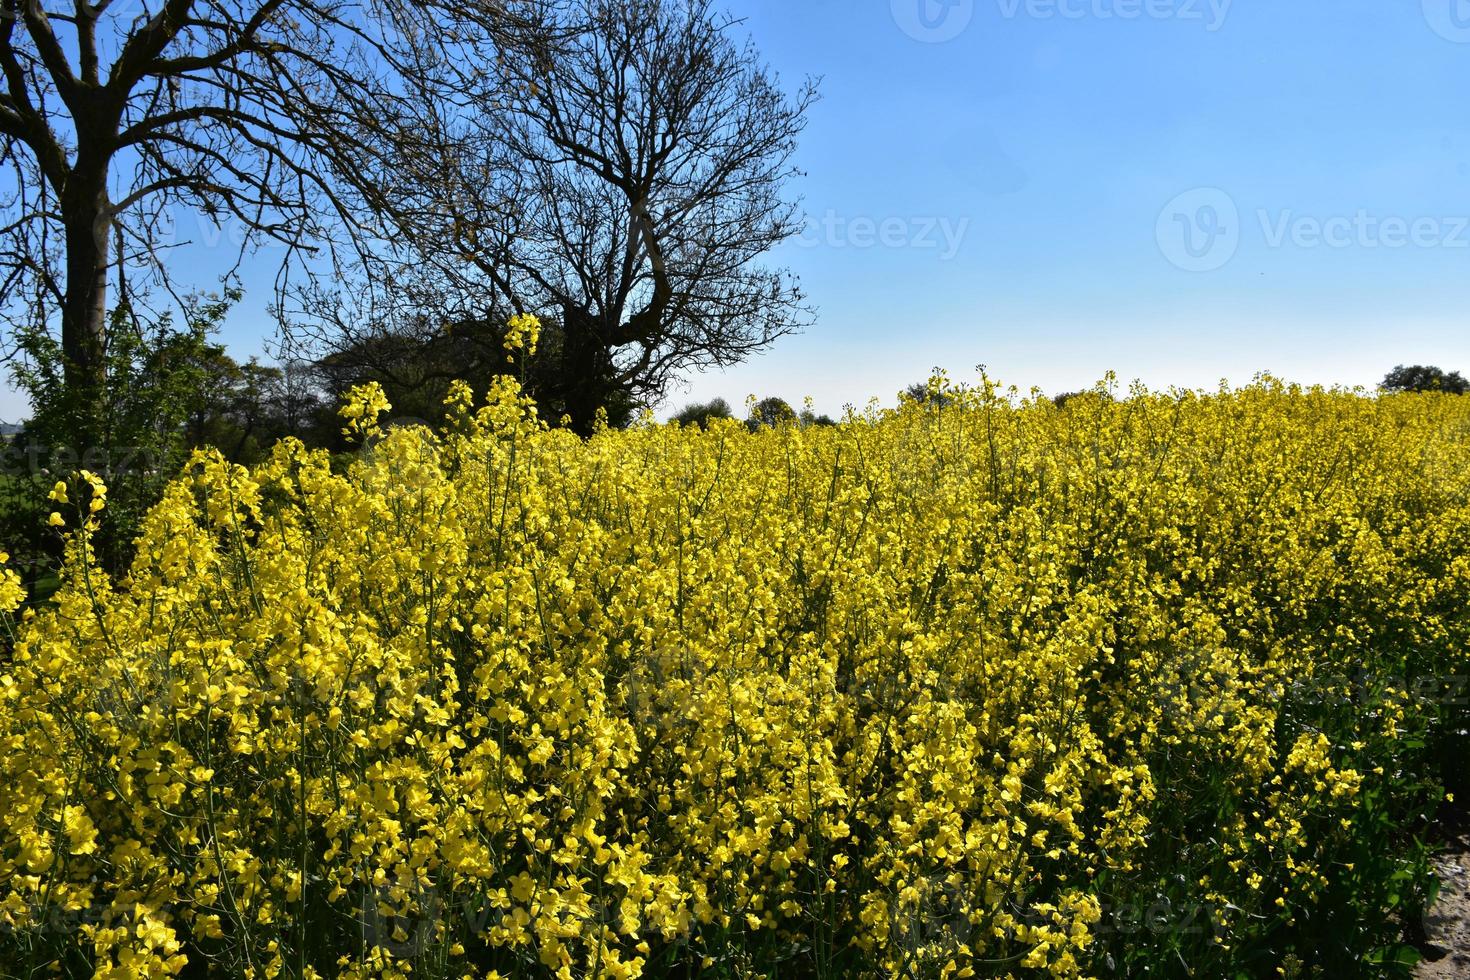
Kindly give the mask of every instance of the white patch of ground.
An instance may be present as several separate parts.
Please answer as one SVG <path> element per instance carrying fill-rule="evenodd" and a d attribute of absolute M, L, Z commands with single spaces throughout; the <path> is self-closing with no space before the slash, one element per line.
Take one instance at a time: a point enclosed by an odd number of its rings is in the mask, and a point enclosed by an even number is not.
<path fill-rule="evenodd" d="M 1426 945 L 1423 958 L 1415 968 L 1415 980 L 1459 980 L 1470 977 L 1470 835 L 1462 831 L 1451 838 L 1435 858 L 1435 864 L 1441 883 L 1438 899 L 1425 918 Z"/>

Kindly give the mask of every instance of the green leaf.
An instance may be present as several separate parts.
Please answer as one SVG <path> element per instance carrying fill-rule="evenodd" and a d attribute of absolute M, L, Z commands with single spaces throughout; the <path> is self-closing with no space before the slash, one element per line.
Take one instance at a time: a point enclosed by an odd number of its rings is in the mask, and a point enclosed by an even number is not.
<path fill-rule="evenodd" d="M 1417 949 L 1412 946 L 1404 944 L 1395 944 L 1391 946 L 1380 947 L 1368 953 L 1365 958 L 1365 962 L 1376 965 L 1393 965 L 1407 967 L 1411 967 L 1420 962 L 1422 955 Z"/>

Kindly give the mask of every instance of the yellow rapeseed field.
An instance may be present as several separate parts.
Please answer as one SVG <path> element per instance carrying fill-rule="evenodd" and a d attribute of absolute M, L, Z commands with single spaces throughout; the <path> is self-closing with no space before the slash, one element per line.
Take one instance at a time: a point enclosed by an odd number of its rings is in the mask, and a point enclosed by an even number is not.
<path fill-rule="evenodd" d="M 420 427 L 379 432 L 382 392 L 361 388 L 343 413 L 365 448 L 347 461 L 288 440 L 250 471 L 200 452 L 146 520 L 129 575 L 113 582 L 91 562 L 88 539 L 106 489 L 90 474 L 57 485 L 53 521 L 70 537 L 63 586 L 51 602 L 28 608 L 12 572 L 0 586 L 10 637 L 0 658 L 0 976 L 499 977 L 1158 975 L 1309 975 L 1350 963 L 1391 970 L 1424 891 L 1416 836 L 1443 796 L 1440 773 L 1465 716 L 1454 678 L 1470 673 L 1470 399 L 1305 390 L 1270 381 L 1212 393 L 1094 392 L 1065 404 L 934 380 L 931 400 L 854 414 L 836 428 L 640 425 L 583 439 L 543 423 L 510 380 L 479 405 L 457 388 L 441 435 Z"/>

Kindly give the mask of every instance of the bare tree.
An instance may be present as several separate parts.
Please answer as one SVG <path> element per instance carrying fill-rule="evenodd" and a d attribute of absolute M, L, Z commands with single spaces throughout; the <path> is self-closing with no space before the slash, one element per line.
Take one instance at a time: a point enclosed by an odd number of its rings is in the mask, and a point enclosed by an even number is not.
<path fill-rule="evenodd" d="M 0 304 L 9 326 L 50 327 L 58 317 L 68 392 L 75 404 L 80 438 L 89 438 L 105 376 L 110 270 L 116 268 L 124 290 L 130 263 L 169 285 L 156 253 L 166 242 L 171 207 L 193 209 L 209 222 L 239 221 L 248 244 L 271 239 L 285 247 L 282 269 L 317 243 L 340 239 L 359 242 L 371 235 L 350 222 L 379 189 L 364 177 L 376 175 L 375 143 L 361 135 L 413 108 L 410 93 L 433 87 L 437 73 L 463 56 L 456 47 L 486 48 L 484 38 L 507 15 L 498 0 L 447 3 L 389 0 L 0 0 L 0 166 L 8 167 L 0 245 Z"/>
<path fill-rule="evenodd" d="M 467 73 L 456 81 L 460 96 L 422 107 L 416 126 L 398 133 L 390 157 L 400 179 L 379 202 L 412 254 L 398 254 L 396 297 L 430 293 L 445 303 L 433 316 L 387 316 L 382 322 L 477 325 L 476 336 L 516 311 L 537 312 L 547 319 L 553 344 L 543 354 L 537 396 L 585 430 L 598 408 L 619 397 L 656 401 L 680 371 L 736 363 L 806 322 L 800 287 L 786 270 L 761 266 L 760 257 L 801 228 L 796 202 L 784 197 L 796 142 L 816 93 L 811 80 L 788 96 L 751 47 L 735 37 L 738 22 L 715 12 L 707 0 L 565 0 L 505 34 L 494 71 Z M 364 336 L 329 313 L 328 346 L 365 349 Z"/>

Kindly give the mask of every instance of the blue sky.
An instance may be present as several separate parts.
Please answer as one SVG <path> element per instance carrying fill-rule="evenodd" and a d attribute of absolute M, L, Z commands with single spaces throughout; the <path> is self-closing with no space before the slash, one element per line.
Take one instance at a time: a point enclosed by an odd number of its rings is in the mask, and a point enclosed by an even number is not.
<path fill-rule="evenodd" d="M 937 365 L 966 380 L 982 362 L 1003 381 L 1053 392 L 1084 387 L 1109 371 L 1156 386 L 1212 386 L 1222 377 L 1241 384 L 1263 369 L 1296 381 L 1371 385 L 1398 362 L 1424 362 L 1470 371 L 1470 1 L 1435 0 L 730 0 L 766 60 L 792 87 L 807 73 L 824 79 L 798 156 L 808 231 L 772 256 L 798 273 L 819 317 L 813 326 L 736 369 L 691 378 L 665 408 L 720 395 L 737 405 L 749 394 L 812 397 L 823 412 L 893 394 Z M 273 266 L 267 255 L 245 265 L 246 302 L 231 319 L 224 338 L 240 356 L 260 351 Z M 182 258 L 195 283 L 206 286 L 221 248 Z M 0 400 L 0 418 L 24 413 L 13 394 Z"/>
<path fill-rule="evenodd" d="M 806 209 L 818 226 L 783 253 L 821 310 L 816 326 L 734 371 L 695 379 L 685 397 L 812 394 L 824 410 L 892 394 L 936 365 L 967 378 L 981 362 L 1004 381 L 1053 392 L 1086 386 L 1110 369 L 1153 385 L 1211 386 L 1222 377 L 1243 383 L 1261 369 L 1306 382 L 1373 385 L 1394 363 L 1419 361 L 1470 369 L 1470 3 L 1405 0 L 1032 0 L 748 0 L 735 6 L 768 60 L 785 76 L 821 74 L 825 82 L 800 154 Z M 861 218 L 908 223 L 909 241 L 891 224 L 887 245 L 842 232 Z M 933 221 L 960 233 L 958 250 L 929 246 L 922 232 Z"/>

